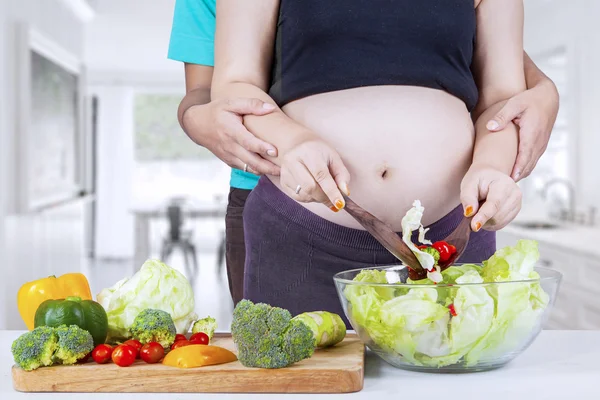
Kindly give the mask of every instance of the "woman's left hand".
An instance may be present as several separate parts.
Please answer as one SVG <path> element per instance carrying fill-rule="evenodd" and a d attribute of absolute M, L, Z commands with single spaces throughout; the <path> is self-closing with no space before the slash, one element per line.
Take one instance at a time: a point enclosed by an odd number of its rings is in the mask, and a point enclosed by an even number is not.
<path fill-rule="evenodd" d="M 519 146 L 517 158 L 511 174 L 512 178 L 517 182 L 530 174 L 545 151 L 549 141 L 551 132 L 555 123 L 559 107 L 559 95 L 553 82 L 549 80 L 544 80 L 537 85 L 509 99 L 501 110 L 485 126 L 491 131 L 501 131 L 512 121 L 519 126 Z"/>
<path fill-rule="evenodd" d="M 471 229 L 476 232 L 482 229 L 495 231 L 503 228 L 515 218 L 521 209 L 522 193 L 516 182 L 506 174 L 489 166 L 473 164 L 461 182 L 461 202 L 463 206 L 465 217 L 473 216 L 471 223 Z"/>

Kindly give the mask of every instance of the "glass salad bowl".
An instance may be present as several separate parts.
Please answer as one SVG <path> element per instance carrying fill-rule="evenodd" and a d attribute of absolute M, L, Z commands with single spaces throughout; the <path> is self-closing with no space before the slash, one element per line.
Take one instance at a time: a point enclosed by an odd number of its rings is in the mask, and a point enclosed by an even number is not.
<path fill-rule="evenodd" d="M 408 277 L 408 269 L 403 266 L 378 267 L 345 271 L 335 275 L 334 280 L 345 314 L 363 343 L 372 351 L 393 366 L 404 369 L 428 372 L 471 372 L 488 370 L 502 367 L 517 357 L 536 339 L 551 311 L 563 276 L 558 271 L 534 266 L 538 259 L 532 261 L 525 256 L 516 261 L 512 258 L 491 259 L 481 264 L 457 264 L 441 272 L 444 280 L 436 284 L 426 279 L 412 282 Z"/>

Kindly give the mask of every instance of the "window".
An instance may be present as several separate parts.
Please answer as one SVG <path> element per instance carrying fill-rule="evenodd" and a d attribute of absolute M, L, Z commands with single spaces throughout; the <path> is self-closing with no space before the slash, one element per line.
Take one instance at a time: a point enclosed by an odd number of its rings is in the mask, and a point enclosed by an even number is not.
<path fill-rule="evenodd" d="M 177 109 L 183 94 L 178 93 L 138 92 L 134 99 L 134 138 L 135 142 L 134 201 L 143 201 L 148 198 L 168 200 L 169 197 L 184 196 L 203 201 L 212 201 L 216 198 L 221 198 L 227 193 L 230 168 L 219 160 L 208 150 L 192 142 L 182 130 L 177 119 Z"/>

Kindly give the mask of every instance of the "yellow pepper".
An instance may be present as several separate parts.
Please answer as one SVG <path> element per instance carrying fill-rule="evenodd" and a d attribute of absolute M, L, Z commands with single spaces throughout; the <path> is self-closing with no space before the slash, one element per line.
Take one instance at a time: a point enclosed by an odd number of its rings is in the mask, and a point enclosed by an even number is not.
<path fill-rule="evenodd" d="M 82 273 L 69 273 L 58 277 L 52 276 L 34 281 L 28 282 L 21 286 L 17 295 L 17 303 L 19 312 L 28 329 L 33 331 L 35 314 L 40 304 L 46 300 L 53 299 L 63 299 L 67 297 L 79 297 L 83 300 L 92 300 L 92 296 L 88 280 Z"/>
<path fill-rule="evenodd" d="M 211 345 L 199 345 L 188 345 L 171 350 L 164 358 L 162 362 L 163 365 L 182 368 L 191 368 L 210 365 L 222 364 L 232 362 L 237 360 L 236 354 L 222 347 Z"/>

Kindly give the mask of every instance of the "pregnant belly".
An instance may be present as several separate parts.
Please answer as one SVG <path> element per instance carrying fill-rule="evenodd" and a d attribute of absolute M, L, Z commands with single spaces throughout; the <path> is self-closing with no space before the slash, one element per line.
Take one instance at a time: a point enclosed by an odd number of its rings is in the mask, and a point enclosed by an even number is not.
<path fill-rule="evenodd" d="M 474 131 L 470 116 L 463 102 L 442 91 L 420 87 L 398 86 L 382 86 L 354 89 L 316 95 L 292 102 L 283 108 L 287 115 L 312 130 L 336 149 L 342 158 L 351 175 L 350 189 L 352 198 L 363 207 L 399 231 L 402 217 L 416 199 L 420 200 L 425 208 L 423 223 L 427 225 L 438 220 L 460 204 L 460 183 L 471 162 L 474 139 Z M 322 204 L 310 203 L 299 203 L 316 214 L 339 225 L 362 229 L 346 212 L 334 213 Z M 278 185 L 278 178 L 271 178 Z"/>

